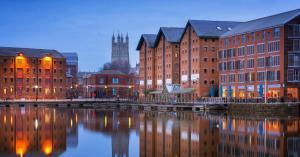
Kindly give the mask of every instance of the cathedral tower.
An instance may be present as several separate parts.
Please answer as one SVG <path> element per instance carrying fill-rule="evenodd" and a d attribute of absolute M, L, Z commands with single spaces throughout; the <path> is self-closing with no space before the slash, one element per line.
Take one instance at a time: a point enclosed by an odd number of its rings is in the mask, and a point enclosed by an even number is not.
<path fill-rule="evenodd" d="M 112 40 L 112 47 L 111 62 L 114 63 L 129 64 L 129 40 L 128 33 L 126 36 L 124 41 L 124 39 L 123 34 L 119 34 L 118 32 L 117 39 L 116 41 L 115 36 L 113 33 Z"/>

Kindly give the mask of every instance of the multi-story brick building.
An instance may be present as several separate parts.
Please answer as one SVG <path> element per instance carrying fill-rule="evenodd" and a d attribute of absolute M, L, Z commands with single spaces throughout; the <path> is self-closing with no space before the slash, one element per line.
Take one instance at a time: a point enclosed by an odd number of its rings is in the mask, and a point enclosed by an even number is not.
<path fill-rule="evenodd" d="M 183 28 L 169 27 L 161 27 L 158 33 L 154 44 L 155 50 L 155 74 L 156 86 L 156 90 L 163 90 L 167 83 L 168 84 L 179 84 L 180 82 L 179 75 L 180 77 L 180 59 L 179 48 L 180 38 L 183 32 Z"/>
<path fill-rule="evenodd" d="M 143 34 L 140 39 L 137 48 L 137 50 L 140 51 L 139 57 L 140 61 L 140 66 L 139 70 L 140 84 L 139 93 L 142 98 L 147 91 L 148 91 L 156 89 L 156 85 L 155 68 L 155 52 L 154 45 L 156 37 L 156 35 L 154 34 Z"/>
<path fill-rule="evenodd" d="M 217 59 L 218 49 L 218 40 L 221 35 L 226 32 L 230 30 L 240 22 L 220 21 L 191 20 L 186 23 L 186 25 L 180 41 L 180 69 L 181 87 L 194 90 L 193 94 L 188 94 L 189 98 L 191 95 L 193 99 L 200 97 L 215 96 L 216 90 L 212 90 L 218 83 L 218 63 Z"/>
<path fill-rule="evenodd" d="M 115 70 L 104 70 L 98 73 L 92 74 L 84 78 L 84 88 L 86 89 L 84 92 L 85 97 L 90 98 L 97 98 L 112 97 L 129 98 L 134 96 L 138 96 L 138 82 L 135 80 L 139 80 L 138 79 L 135 75 L 131 74 L 125 74 L 119 71 Z"/>
<path fill-rule="evenodd" d="M 277 98 L 282 97 L 299 98 L 300 76 L 300 64 L 299 60 L 300 56 L 300 9 L 299 9 L 249 21 L 241 23 L 224 34 L 223 34 L 219 43 L 220 47 L 219 58 L 219 67 L 220 73 L 219 77 L 220 85 L 220 94 L 224 97 L 249 98 L 258 97 L 268 97 Z"/>
<path fill-rule="evenodd" d="M 3 99 L 58 99 L 65 98 L 66 92 L 65 94 L 66 89 L 65 85 L 66 75 L 66 61 L 62 54 L 55 50 L 37 49 L 22 48 L 0 47 L 0 61 L 2 65 L 1 69 L 0 82 L 0 98 Z"/>
<path fill-rule="evenodd" d="M 63 55 L 66 59 L 67 66 L 66 68 L 66 72 L 67 76 L 71 77 L 70 78 L 67 83 L 68 87 L 76 88 L 78 85 L 77 79 L 78 69 L 78 57 L 77 53 L 73 52 L 66 52 L 61 54 L 63 54 Z"/>

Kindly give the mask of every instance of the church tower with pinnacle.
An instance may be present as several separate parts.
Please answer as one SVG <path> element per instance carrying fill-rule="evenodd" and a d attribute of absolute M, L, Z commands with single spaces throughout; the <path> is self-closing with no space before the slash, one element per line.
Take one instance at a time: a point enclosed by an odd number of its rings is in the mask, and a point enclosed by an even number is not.
<path fill-rule="evenodd" d="M 113 33 L 112 40 L 112 49 L 111 58 L 111 62 L 114 63 L 129 64 L 129 40 L 128 33 L 126 36 L 124 40 L 123 34 L 119 34 L 119 32 L 116 39 L 114 34 Z"/>

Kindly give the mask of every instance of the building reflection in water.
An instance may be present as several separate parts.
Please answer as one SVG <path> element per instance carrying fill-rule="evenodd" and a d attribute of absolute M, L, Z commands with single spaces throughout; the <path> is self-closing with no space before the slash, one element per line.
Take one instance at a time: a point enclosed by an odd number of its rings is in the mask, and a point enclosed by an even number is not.
<path fill-rule="evenodd" d="M 28 156 L 39 156 L 52 155 L 57 156 L 63 152 L 66 148 L 66 133 L 65 114 L 54 109 L 46 108 L 42 109 L 34 108 L 17 107 L 15 108 L 1 108 L 0 117 L 0 156 L 11 156 L 15 154 L 19 156 L 24 156 L 25 154 Z"/>
<path fill-rule="evenodd" d="M 183 113 L 163 113 L 165 114 L 148 112 L 140 114 L 140 157 L 156 157 L 160 156 L 171 157 L 207 157 L 219 156 L 228 157 L 242 156 L 251 157 L 288 157 L 300 156 L 300 122 L 299 118 L 281 119 L 240 118 L 223 117 L 219 116 L 204 115 L 200 116 L 193 113 L 181 112 Z"/>
<path fill-rule="evenodd" d="M 201 115 L 189 112 L 167 112 L 163 113 L 157 112 L 123 111 L 106 111 L 94 109 L 66 109 L 39 107 L 13 107 L 9 108 L 0 108 L 0 156 L 59 156 L 69 151 L 76 150 L 79 146 L 79 134 L 99 133 L 111 139 L 111 146 L 101 145 L 102 139 L 98 139 L 99 143 L 93 143 L 102 147 L 111 148 L 111 157 L 124 157 L 133 156 L 129 152 L 129 148 L 133 147 L 134 151 L 138 151 L 140 157 L 212 157 L 216 156 L 231 157 L 239 156 L 256 157 L 262 157 L 269 156 L 273 157 L 296 156 L 300 155 L 300 118 L 253 118 L 206 115 Z M 136 132 L 139 137 L 139 141 L 135 145 L 129 146 L 132 132 Z M 78 128 L 83 128 L 80 133 Z M 84 152 L 88 156 L 89 152 Z"/>

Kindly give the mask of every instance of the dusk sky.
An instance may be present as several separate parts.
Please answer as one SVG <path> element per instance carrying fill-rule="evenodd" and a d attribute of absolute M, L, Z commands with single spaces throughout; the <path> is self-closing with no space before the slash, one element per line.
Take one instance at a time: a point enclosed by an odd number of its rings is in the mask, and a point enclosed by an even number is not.
<path fill-rule="evenodd" d="M 160 26 L 171 26 L 184 27 L 188 19 L 207 20 L 218 20 L 245 21 L 282 12 L 300 8 L 300 0 L 214 0 L 130 0 L 0 0 L 0 46 L 55 49 L 61 52 L 77 52 L 79 55 L 79 69 L 87 71 L 95 71 L 104 63 L 110 61 L 111 47 L 111 37 L 113 33 L 128 33 L 130 42 L 130 56 L 131 64 L 134 65 L 138 60 L 138 52 L 135 50 L 141 33 L 157 33 Z"/>

